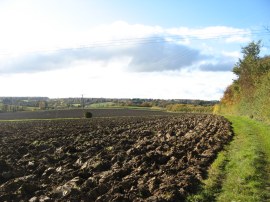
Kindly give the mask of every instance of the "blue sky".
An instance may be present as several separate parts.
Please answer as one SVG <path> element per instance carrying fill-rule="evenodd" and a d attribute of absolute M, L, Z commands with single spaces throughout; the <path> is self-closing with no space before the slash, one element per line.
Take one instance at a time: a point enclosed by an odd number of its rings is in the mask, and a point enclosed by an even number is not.
<path fill-rule="evenodd" d="M 231 0 L 223 1 L 206 0 L 202 1 L 188 0 L 150 0 L 146 1 L 140 0 L 121 1 L 117 0 L 79 0 L 75 1 L 67 0 L 1 0 L 0 5 L 0 85 L 9 87 L 1 89 L 0 96 L 38 96 L 61 97 L 78 97 L 83 93 L 85 97 L 138 98 L 155 98 L 170 99 L 179 98 L 215 100 L 220 99 L 224 90 L 235 78 L 231 70 L 241 56 L 241 48 L 253 40 L 263 39 L 263 45 L 261 55 L 269 55 L 270 34 L 264 27 L 270 27 L 270 1 L 264 0 Z"/>
<path fill-rule="evenodd" d="M 170 1 L 158 0 L 139 1 L 131 0 L 127 1 L 115 0 L 107 1 L 109 0 L 102 0 L 97 4 L 90 4 L 94 6 L 97 6 L 99 17 L 104 22 L 114 19 L 115 21 L 125 19 L 131 23 L 136 23 L 152 25 L 159 25 L 164 27 L 181 26 L 198 27 L 211 26 L 215 26 L 219 25 L 224 26 L 230 26 L 242 28 L 248 27 L 265 25 L 265 23 L 269 23 L 269 12 L 270 2 L 267 0 L 229 0 L 225 1 L 219 0 L 206 0 L 202 1 L 194 0 L 168 0 Z"/>

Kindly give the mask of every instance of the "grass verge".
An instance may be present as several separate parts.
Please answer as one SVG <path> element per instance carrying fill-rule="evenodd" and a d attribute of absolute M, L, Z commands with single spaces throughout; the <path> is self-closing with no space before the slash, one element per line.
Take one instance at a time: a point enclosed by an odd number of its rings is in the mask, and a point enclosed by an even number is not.
<path fill-rule="evenodd" d="M 270 201 L 270 131 L 270 126 L 244 117 L 228 116 L 226 118 L 231 121 L 235 135 L 233 140 L 223 151 L 219 153 L 217 158 L 208 170 L 208 177 L 204 182 L 199 193 L 188 197 L 188 200 L 193 202 L 198 201 L 202 202 L 205 201 L 218 201 L 222 202 L 233 201 L 247 201 L 251 202 L 264 201 Z"/>

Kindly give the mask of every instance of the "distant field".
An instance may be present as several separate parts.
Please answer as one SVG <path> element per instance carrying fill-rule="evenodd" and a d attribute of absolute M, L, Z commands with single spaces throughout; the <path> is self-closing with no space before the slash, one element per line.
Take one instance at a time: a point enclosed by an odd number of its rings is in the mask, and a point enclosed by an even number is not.
<path fill-rule="evenodd" d="M 151 116 L 162 115 L 166 115 L 171 114 L 166 112 L 156 110 L 124 109 L 73 109 L 71 110 L 52 110 L 44 111 L 22 112 L 14 112 L 0 113 L 0 120 L 8 120 L 29 119 L 40 119 L 71 118 L 80 118 L 84 117 L 84 112 L 86 111 L 90 111 L 93 115 L 93 117 L 108 117 L 129 116 Z"/>
<path fill-rule="evenodd" d="M 105 102 L 101 103 L 94 103 L 89 106 L 94 108 L 97 107 L 95 108 L 106 107 L 110 107 L 115 106 L 117 105 L 113 102 Z"/>

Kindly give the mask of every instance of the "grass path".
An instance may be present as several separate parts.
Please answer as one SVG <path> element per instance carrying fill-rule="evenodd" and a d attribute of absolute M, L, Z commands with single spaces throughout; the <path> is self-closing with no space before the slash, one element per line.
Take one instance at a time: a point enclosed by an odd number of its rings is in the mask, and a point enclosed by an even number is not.
<path fill-rule="evenodd" d="M 232 122 L 232 126 L 235 134 L 234 138 L 230 144 L 225 147 L 224 151 L 220 152 L 217 158 L 210 168 L 208 178 L 204 182 L 204 186 L 199 194 L 189 197 L 189 201 L 207 201 L 230 202 L 263 202 L 270 201 L 270 126 L 244 117 L 226 116 L 227 119 Z"/>

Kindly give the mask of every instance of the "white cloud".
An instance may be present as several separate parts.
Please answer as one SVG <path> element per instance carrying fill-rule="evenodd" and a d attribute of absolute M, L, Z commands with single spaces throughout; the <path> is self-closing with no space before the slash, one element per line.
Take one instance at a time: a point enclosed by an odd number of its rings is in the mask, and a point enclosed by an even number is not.
<path fill-rule="evenodd" d="M 0 86 L 7 86 L 8 82 L 8 88 L 1 88 L 1 95 L 10 96 L 36 96 L 65 97 L 78 97 L 83 94 L 87 97 L 101 97 L 124 98 L 133 98 L 137 97 L 144 98 L 160 98 L 167 99 L 178 98 L 201 99 L 211 100 L 220 98 L 223 93 L 219 90 L 224 88 L 231 83 L 232 76 L 232 72 L 206 72 L 196 71 L 190 72 L 182 70 L 180 71 L 138 73 L 125 72 L 119 67 L 127 65 L 128 61 L 122 60 L 116 60 L 111 63 L 109 69 L 106 65 L 98 63 L 85 63 L 77 64 L 77 68 L 71 68 L 67 70 L 57 70 L 48 72 L 28 74 L 22 74 L 10 75 L 6 77 L 0 77 Z"/>
<path fill-rule="evenodd" d="M 133 44 L 158 41 L 160 39 L 184 45 L 190 45 L 192 41 L 199 43 L 203 42 L 203 39 L 220 39 L 227 42 L 245 42 L 249 39 L 246 35 L 250 35 L 250 31 L 236 28 L 221 26 L 201 28 L 196 29 L 184 27 L 176 28 L 165 28 L 158 26 L 150 26 L 139 24 L 129 24 L 123 21 L 118 21 L 111 24 L 102 25 L 82 31 L 68 31 L 59 29 L 55 29 L 56 25 L 48 24 L 42 16 L 36 20 L 31 16 L 26 15 L 21 17 L 20 13 L 17 15 L 9 15 L 17 17 L 11 17 L 7 23 L 4 17 L 0 20 L 1 30 L 0 41 L 2 53 L 20 53 L 24 51 L 53 50 L 61 48 L 69 48 L 91 46 L 124 45 L 128 46 Z"/>
<path fill-rule="evenodd" d="M 236 59 L 241 58 L 242 55 L 241 52 L 237 51 L 232 51 L 230 52 L 226 51 L 222 51 L 221 54 L 227 57 L 231 57 Z"/>
<path fill-rule="evenodd" d="M 0 85 L 5 87 L 8 82 L 10 87 L 1 90 L 1 95 L 41 96 L 60 97 L 78 96 L 82 93 L 89 97 L 122 97 L 169 98 L 217 99 L 221 97 L 222 91 L 231 81 L 233 76 L 230 71 L 239 53 L 234 47 L 230 47 L 221 36 L 226 35 L 227 39 L 234 36 L 233 34 L 245 33 L 249 31 L 227 27 L 210 27 L 195 29 L 181 27 L 169 29 L 157 26 L 149 26 L 137 24 L 133 25 L 119 21 L 108 25 L 101 25 L 85 31 L 62 32 L 58 30 L 54 31 L 45 26 L 39 30 L 30 27 L 20 35 L 11 34 L 9 38 L 7 33 L 3 33 L 6 38 L 0 37 Z M 215 38 L 214 42 L 208 38 Z M 15 27 L 10 31 L 16 31 Z"/>
<path fill-rule="evenodd" d="M 230 36 L 232 37 L 228 37 L 226 40 L 227 43 L 231 43 L 235 42 L 240 43 L 246 43 L 251 41 L 251 38 L 246 36 Z"/>
<path fill-rule="evenodd" d="M 216 56 L 221 54 L 218 46 L 210 42 L 208 44 L 203 40 L 195 40 L 191 37 L 203 38 L 217 36 L 222 33 L 240 33 L 240 29 L 225 27 L 210 27 L 199 29 L 180 28 L 168 29 L 157 26 L 149 26 L 137 24 L 131 25 L 125 22 L 120 21 L 107 25 L 102 25 L 91 29 L 85 32 L 80 32 L 68 33 L 62 36 L 56 33 L 52 40 L 52 34 L 43 35 L 45 39 L 38 42 L 28 39 L 23 43 L 30 43 L 26 46 L 18 43 L 18 49 L 14 47 L 15 52 L 19 50 L 22 51 L 24 46 L 26 50 L 33 50 L 38 46 L 37 50 L 53 50 L 48 52 L 40 51 L 35 51 L 24 54 L 17 53 L 12 55 L 3 56 L 0 60 L 0 73 L 36 72 L 68 67 L 74 64 L 74 62 L 83 60 L 94 61 L 103 61 L 108 62 L 114 58 L 125 57 L 129 58 L 130 62 L 127 68 L 131 71 L 159 71 L 174 70 L 186 68 L 192 68 L 194 64 L 199 63 L 199 60 L 211 59 L 219 60 Z M 218 71 L 220 66 L 218 60 L 215 64 L 216 69 L 212 66 L 213 71 Z M 63 48 L 59 52 L 57 48 Z M 227 58 L 233 56 L 227 55 Z M 247 31 L 242 30 L 243 33 Z"/>

